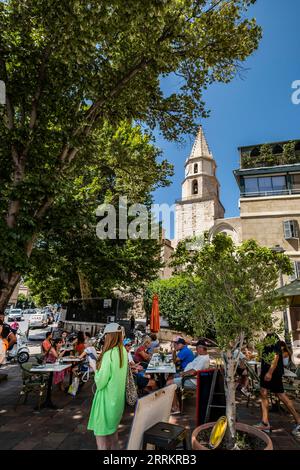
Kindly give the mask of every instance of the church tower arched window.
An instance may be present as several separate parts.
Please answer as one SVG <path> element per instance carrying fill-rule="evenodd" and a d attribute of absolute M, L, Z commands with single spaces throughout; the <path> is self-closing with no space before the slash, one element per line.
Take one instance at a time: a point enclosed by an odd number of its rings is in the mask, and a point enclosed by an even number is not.
<path fill-rule="evenodd" d="M 194 174 L 197 174 L 198 172 L 198 165 L 196 162 L 194 165 Z"/>
<path fill-rule="evenodd" d="M 194 180 L 192 184 L 192 193 L 193 195 L 198 194 L 198 181 L 196 180 Z"/>

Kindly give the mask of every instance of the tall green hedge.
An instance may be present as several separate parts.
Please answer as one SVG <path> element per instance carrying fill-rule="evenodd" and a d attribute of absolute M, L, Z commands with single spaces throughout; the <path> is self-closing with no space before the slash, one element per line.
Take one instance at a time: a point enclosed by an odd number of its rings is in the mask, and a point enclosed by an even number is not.
<path fill-rule="evenodd" d="M 189 334 L 193 335 L 193 329 L 191 323 L 192 312 L 195 307 L 194 299 L 192 293 L 198 283 L 196 279 L 191 280 L 185 276 L 175 276 L 166 280 L 156 280 L 151 282 L 148 286 L 144 294 L 144 303 L 147 314 L 149 316 L 151 312 L 152 300 L 155 293 L 159 295 L 159 303 L 160 315 L 168 321 L 170 328 Z"/>

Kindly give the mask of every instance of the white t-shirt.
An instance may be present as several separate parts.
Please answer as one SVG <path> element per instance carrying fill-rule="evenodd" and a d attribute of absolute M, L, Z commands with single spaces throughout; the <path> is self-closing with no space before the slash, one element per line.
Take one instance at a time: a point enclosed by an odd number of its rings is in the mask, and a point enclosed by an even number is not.
<path fill-rule="evenodd" d="M 132 355 L 132 353 L 130 352 L 128 352 L 128 357 L 129 363 L 135 362 L 134 361 Z"/>
<path fill-rule="evenodd" d="M 210 359 L 208 354 L 204 355 L 197 355 L 193 361 L 187 364 L 187 365 L 184 370 L 184 372 L 191 370 L 196 370 L 196 371 L 200 370 L 204 370 L 209 368 L 210 363 Z M 193 381 L 192 382 L 196 385 L 196 379 L 189 379 Z"/>
<path fill-rule="evenodd" d="M 89 367 L 91 371 L 96 372 L 96 365 L 97 357 L 97 353 L 94 347 L 90 346 L 89 346 L 85 348 L 85 351 L 87 355 L 87 359 L 89 364 Z"/>

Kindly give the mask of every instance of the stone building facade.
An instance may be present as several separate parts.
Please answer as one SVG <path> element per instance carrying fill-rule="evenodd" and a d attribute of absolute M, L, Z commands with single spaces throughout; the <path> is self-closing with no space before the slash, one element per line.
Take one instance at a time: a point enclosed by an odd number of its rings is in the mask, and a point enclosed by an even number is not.
<path fill-rule="evenodd" d="M 259 244 L 287 253 L 294 265 L 294 277 L 281 279 L 284 284 L 296 278 L 300 278 L 300 246 L 299 242 L 300 212 L 300 141 L 292 142 L 279 142 L 268 144 L 259 144 L 240 148 L 240 168 L 233 172 L 240 190 L 239 208 L 241 216 L 232 218 L 224 218 L 224 208 L 220 200 L 219 183 L 216 174 L 216 164 L 210 151 L 201 126 L 191 153 L 185 163 L 185 176 L 182 186 L 182 198 L 176 202 L 175 231 L 175 239 L 171 242 L 174 249 L 180 240 L 208 231 L 211 237 L 220 232 L 224 232 L 231 236 L 237 244 L 250 238 L 255 239 Z M 298 310 L 293 308 L 293 314 L 288 314 L 288 326 L 294 342 L 300 342 L 300 304 Z"/>

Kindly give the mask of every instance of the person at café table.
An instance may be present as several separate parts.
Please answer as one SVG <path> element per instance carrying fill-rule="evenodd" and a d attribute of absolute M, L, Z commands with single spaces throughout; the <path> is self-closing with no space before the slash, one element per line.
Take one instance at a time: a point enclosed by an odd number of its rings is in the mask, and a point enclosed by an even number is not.
<path fill-rule="evenodd" d="M 200 339 L 196 345 L 196 357 L 190 362 L 185 366 L 184 371 L 179 374 L 176 374 L 174 378 L 172 378 L 167 381 L 167 385 L 176 384 L 178 388 L 182 386 L 183 381 L 183 377 L 188 376 L 196 376 L 198 370 L 204 370 L 209 368 L 210 362 L 210 358 L 208 354 L 207 348 Z M 185 380 L 183 385 L 185 389 L 190 389 L 195 390 L 197 385 L 196 378 L 189 378 Z M 172 413 L 174 414 L 180 413 L 180 409 L 178 399 L 175 392 L 172 407 Z"/>
<path fill-rule="evenodd" d="M 77 337 L 72 344 L 73 344 L 75 350 L 75 354 L 80 356 L 84 351 L 85 349 L 85 336 L 83 332 L 78 330 Z"/>
<path fill-rule="evenodd" d="M 146 336 L 143 340 L 142 344 L 138 347 L 134 354 L 133 358 L 136 363 L 140 363 L 147 366 L 151 358 L 151 354 L 147 353 L 147 351 L 151 343 L 151 338 Z"/>
<path fill-rule="evenodd" d="M 187 345 L 186 341 L 183 338 L 179 337 L 175 342 L 174 340 L 174 345 L 175 351 L 173 351 L 173 360 L 176 366 L 180 366 L 179 367 L 180 370 L 184 370 L 187 365 L 194 360 L 194 355 L 192 351 Z"/>
<path fill-rule="evenodd" d="M 58 338 L 53 341 L 53 344 L 49 352 L 45 357 L 44 361 L 46 362 L 44 363 L 56 363 L 59 359 L 63 357 L 65 353 L 65 351 L 61 351 L 62 343 L 63 345 L 61 338 Z M 64 371 L 54 372 L 53 379 L 53 383 L 59 385 L 59 387 L 61 391 L 65 391 L 64 380 L 65 376 L 68 372 L 68 370 L 62 370 Z"/>
<path fill-rule="evenodd" d="M 152 375 L 145 374 L 145 371 L 142 365 L 134 362 L 131 352 L 132 345 L 132 341 L 130 338 L 126 338 L 123 340 L 123 344 L 127 352 L 128 356 L 128 362 L 135 379 L 138 389 L 146 392 L 150 392 L 158 387 L 157 386 L 156 381 L 150 376 Z"/>

